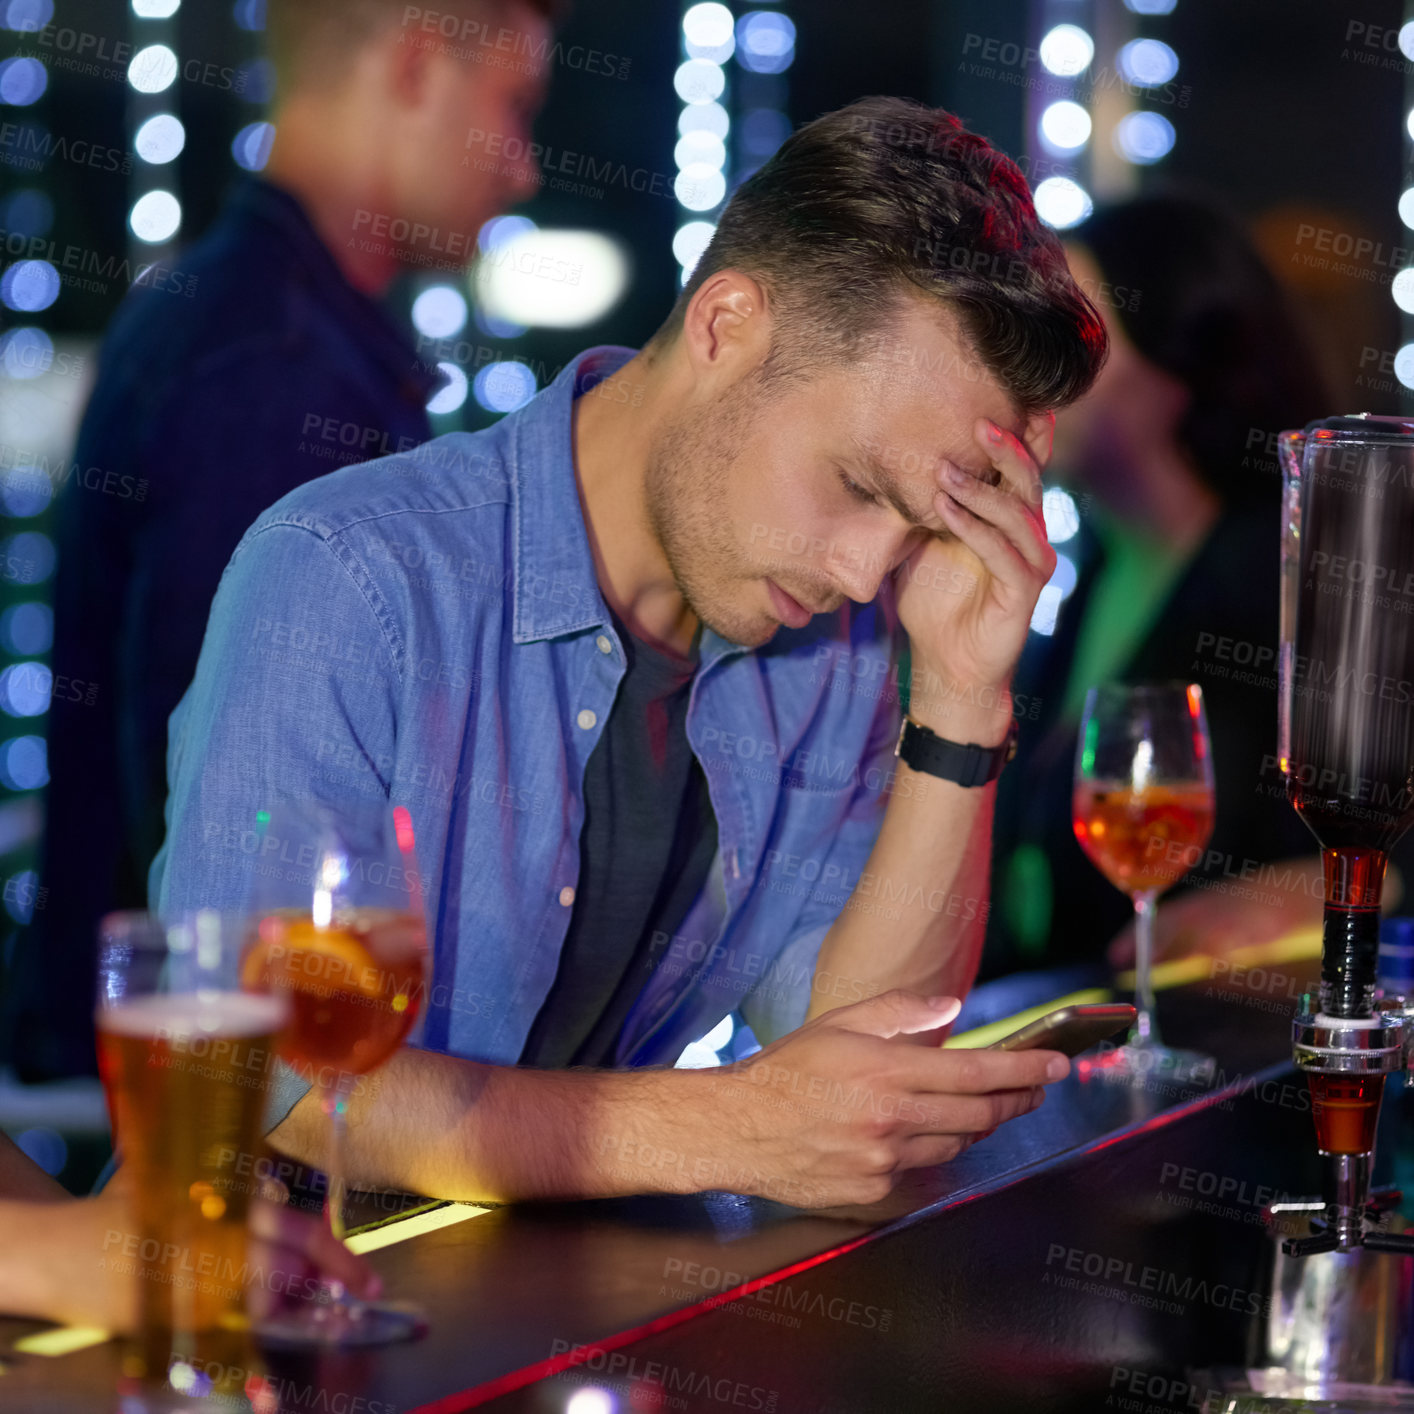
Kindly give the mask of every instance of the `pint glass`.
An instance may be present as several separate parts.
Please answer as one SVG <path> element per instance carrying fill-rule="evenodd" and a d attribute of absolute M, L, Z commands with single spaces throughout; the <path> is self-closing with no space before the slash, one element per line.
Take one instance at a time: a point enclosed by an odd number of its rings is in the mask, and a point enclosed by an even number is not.
<path fill-rule="evenodd" d="M 125 1384 L 151 1396 L 147 1407 L 163 1409 L 163 1389 L 178 1397 L 228 1392 L 206 1372 L 241 1372 L 246 1351 L 247 1213 L 253 1196 L 264 1099 L 272 1076 L 274 1038 L 286 1020 L 288 1003 L 282 996 L 238 990 L 241 921 L 208 910 L 166 924 L 145 913 L 110 914 L 100 924 L 96 1025 L 100 1067 L 122 1169 L 119 1179 L 130 1196 L 128 1230 L 105 1237 L 105 1260 L 136 1276 L 139 1294 L 137 1336 L 124 1364 Z"/>

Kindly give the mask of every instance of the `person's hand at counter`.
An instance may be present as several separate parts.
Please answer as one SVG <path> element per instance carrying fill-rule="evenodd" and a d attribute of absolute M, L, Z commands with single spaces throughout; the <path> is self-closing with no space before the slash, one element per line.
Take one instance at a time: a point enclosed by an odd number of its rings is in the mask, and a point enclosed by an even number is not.
<path fill-rule="evenodd" d="M 961 1007 L 957 998 L 926 999 L 904 991 L 893 991 L 822 1015 L 745 1060 L 715 1073 L 728 1107 L 728 1125 L 720 1141 L 721 1150 L 744 1171 L 760 1175 L 760 1184 L 748 1191 L 811 1208 L 876 1202 L 887 1196 L 905 1171 L 945 1163 L 1004 1122 L 1036 1109 L 1044 1099 L 1044 1085 L 1065 1078 L 1071 1066 L 1062 1052 L 923 1048 L 898 1041 L 952 1021 Z"/>
<path fill-rule="evenodd" d="M 115 1335 L 131 1331 L 136 1321 L 140 1262 L 123 1257 L 126 1235 L 133 1230 L 122 1168 L 96 1197 L 0 1198 L 0 1230 L 7 1235 L 0 1256 L 0 1313 L 107 1330 Z M 316 1297 L 323 1279 L 341 1282 L 356 1296 L 371 1299 L 379 1293 L 382 1283 L 365 1261 L 348 1250 L 313 1217 L 258 1197 L 251 1206 L 247 1298 L 249 1312 L 259 1320 L 284 1303 Z"/>
<path fill-rule="evenodd" d="M 1040 1104 L 1043 1085 L 1068 1075 L 1070 1063 L 1060 1052 L 953 1050 L 916 1044 L 918 1035 L 945 1027 L 958 1013 L 957 998 L 928 999 L 897 990 L 831 1009 L 735 1065 L 711 1069 L 541 1070 L 526 1066 L 495 1066 L 406 1047 L 351 1097 L 345 1168 L 355 1187 L 411 1191 L 446 1200 L 502 1202 L 725 1190 L 813 1208 L 872 1201 L 887 1194 L 904 1171 L 944 1163 L 995 1126 Z M 273 1146 L 303 1162 L 318 1164 L 325 1143 L 318 1096 L 306 1094 L 269 1138 Z"/>

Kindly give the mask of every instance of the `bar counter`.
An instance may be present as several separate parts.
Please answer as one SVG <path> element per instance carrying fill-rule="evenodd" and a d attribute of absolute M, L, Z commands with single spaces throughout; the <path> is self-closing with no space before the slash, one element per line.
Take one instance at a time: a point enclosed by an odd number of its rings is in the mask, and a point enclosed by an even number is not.
<path fill-rule="evenodd" d="M 1290 1063 L 1290 1016 L 1316 971 L 1314 959 L 1245 970 L 1220 961 L 1205 977 L 1162 991 L 1158 1013 L 1166 1041 L 1209 1051 L 1219 1063 L 1214 1086 L 1196 1091 L 1102 1083 L 1073 1072 L 1036 1112 L 1004 1125 L 948 1165 L 911 1174 L 884 1203 L 815 1213 L 730 1194 L 497 1207 L 372 1252 L 388 1298 L 416 1300 L 430 1317 L 430 1332 L 413 1344 L 330 1356 L 265 1352 L 266 1365 L 288 1414 L 452 1414 L 456 1411 L 772 1411 L 781 1414 L 872 1414 L 877 1411 L 1199 1409 L 1192 1370 L 1244 1363 L 1271 1248 L 1259 1215 L 1265 1201 L 1313 1191 L 1318 1180 L 1308 1096 Z M 113 1341 L 54 1357 L 15 1353 L 14 1342 L 45 1327 L 0 1320 L 0 1410 L 66 1414 L 112 1409 L 121 1352 Z M 975 989 L 956 1027 L 962 1032 L 1106 981 L 1097 969 L 1016 976 Z"/>

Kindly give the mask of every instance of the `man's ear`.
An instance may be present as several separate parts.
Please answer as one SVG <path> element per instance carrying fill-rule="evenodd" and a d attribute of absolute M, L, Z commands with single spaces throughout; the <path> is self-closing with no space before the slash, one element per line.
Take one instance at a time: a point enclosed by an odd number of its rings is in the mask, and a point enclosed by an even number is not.
<path fill-rule="evenodd" d="M 1044 469 L 1051 455 L 1056 417 L 1054 412 L 1046 411 L 1031 415 L 1027 420 L 1022 439 L 1040 468 Z"/>
<path fill-rule="evenodd" d="M 684 316 L 683 339 L 689 357 L 702 373 L 720 369 L 728 373 L 732 381 L 763 361 L 769 352 L 771 323 L 764 289 L 757 280 L 736 270 L 723 270 L 709 277 L 693 297 Z"/>

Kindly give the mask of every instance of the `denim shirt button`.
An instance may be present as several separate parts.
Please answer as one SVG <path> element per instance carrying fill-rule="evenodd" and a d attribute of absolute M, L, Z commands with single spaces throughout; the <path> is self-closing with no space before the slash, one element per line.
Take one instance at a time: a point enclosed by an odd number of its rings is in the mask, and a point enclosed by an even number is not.
<path fill-rule="evenodd" d="M 575 896 L 575 889 L 570 886 L 563 886 L 559 892 L 558 898 L 561 905 L 568 907 L 573 904 Z"/>
<path fill-rule="evenodd" d="M 605 635 L 601 634 L 596 637 L 596 645 L 601 653 L 607 655 L 613 652 L 613 645 L 610 639 Z"/>
<path fill-rule="evenodd" d="M 582 709 L 578 714 L 576 720 L 578 725 L 581 729 L 588 730 L 592 729 L 596 725 L 597 719 L 596 713 L 589 709 Z"/>

